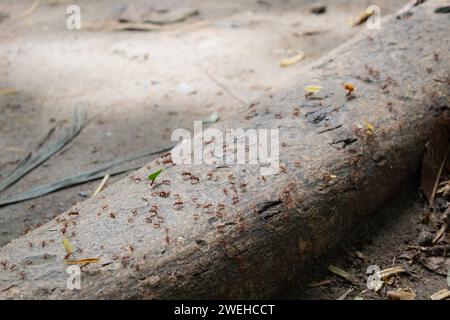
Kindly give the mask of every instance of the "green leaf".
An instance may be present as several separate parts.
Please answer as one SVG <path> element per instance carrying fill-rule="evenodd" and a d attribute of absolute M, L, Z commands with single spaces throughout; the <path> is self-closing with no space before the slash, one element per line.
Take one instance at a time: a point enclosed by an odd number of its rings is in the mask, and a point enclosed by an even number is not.
<path fill-rule="evenodd" d="M 152 173 L 148 176 L 148 180 L 152 181 L 153 183 L 157 177 L 162 173 L 163 169 L 160 169 Z"/>

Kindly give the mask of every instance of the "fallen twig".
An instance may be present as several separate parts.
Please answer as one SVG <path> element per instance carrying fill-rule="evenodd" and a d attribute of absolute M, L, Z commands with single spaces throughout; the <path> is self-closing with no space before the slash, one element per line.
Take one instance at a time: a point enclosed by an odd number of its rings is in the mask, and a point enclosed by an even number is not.
<path fill-rule="evenodd" d="M 412 289 L 408 288 L 406 289 L 401 289 L 394 291 L 388 291 L 387 293 L 387 297 L 391 300 L 413 300 L 416 298 L 416 294 L 415 293 Z"/>

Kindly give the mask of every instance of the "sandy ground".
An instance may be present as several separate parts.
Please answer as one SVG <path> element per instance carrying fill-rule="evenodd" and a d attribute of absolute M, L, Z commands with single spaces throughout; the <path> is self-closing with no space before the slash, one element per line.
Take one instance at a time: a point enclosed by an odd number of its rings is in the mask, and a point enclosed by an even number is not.
<path fill-rule="evenodd" d="M 90 122 L 78 137 L 60 152 L 13 186 L 1 193 L 0 198 L 85 170 L 99 163 L 145 150 L 170 146 L 170 135 L 174 128 L 192 129 L 193 121 L 201 119 L 215 111 L 225 118 L 260 95 L 275 90 L 283 82 L 301 73 L 304 66 L 351 38 L 360 29 L 348 27 L 348 19 L 357 17 L 370 3 L 380 5 L 383 14 L 393 13 L 404 4 L 404 0 L 353 1 L 347 0 L 325 1 L 327 12 L 319 15 L 311 13 L 311 9 L 318 6 L 319 2 L 303 0 L 295 1 L 256 0 L 238 1 L 151 1 L 154 10 L 189 8 L 199 9 L 199 14 L 182 22 L 157 28 L 148 32 L 129 31 L 113 32 L 100 28 L 96 30 L 69 30 L 65 28 L 66 8 L 71 3 L 80 4 L 83 26 L 115 20 L 131 1 L 120 0 L 83 1 L 41 0 L 39 6 L 28 15 L 16 17 L 29 8 L 33 1 L 0 0 L 0 12 L 10 17 L 0 21 L 0 88 L 16 89 L 16 94 L 0 95 L 0 179 L 13 169 L 28 150 L 32 149 L 56 120 L 67 119 L 76 105 L 81 103 L 87 106 Z M 375 227 L 362 221 L 362 239 L 349 239 L 344 249 L 337 248 L 337 255 L 323 258 L 319 268 L 310 274 L 311 281 L 330 277 L 325 268 L 332 261 L 361 276 L 369 261 L 387 268 L 406 245 L 405 233 L 411 243 L 417 238 L 416 224 L 423 212 L 422 201 L 415 196 L 417 188 L 411 187 L 407 201 L 397 200 L 379 212 Z M 91 194 L 99 183 L 91 182 L 33 200 L 0 208 L 0 246 L 43 223 L 84 199 L 80 194 Z M 351 287 L 344 281 L 333 278 L 333 284 L 312 289 L 302 287 L 286 296 L 298 298 L 338 298 Z M 431 282 L 419 285 L 420 297 L 425 297 L 444 283 L 442 277 L 430 272 Z M 281 68 L 278 61 L 293 54 L 299 49 L 305 53 L 305 60 L 288 68 Z M 383 293 L 376 296 L 360 292 L 365 289 L 361 283 L 346 298 L 364 295 L 368 298 L 384 298 Z M 354 257 L 354 250 L 360 250 L 369 259 L 365 261 Z M 109 185 L 121 177 L 117 176 L 109 180 Z M 407 282 L 403 285 L 414 287 L 415 283 Z M 414 281 L 419 278 L 409 277 L 405 281 Z M 133 1 L 138 6 L 144 1 Z M 342 250 L 351 254 L 341 255 Z"/>

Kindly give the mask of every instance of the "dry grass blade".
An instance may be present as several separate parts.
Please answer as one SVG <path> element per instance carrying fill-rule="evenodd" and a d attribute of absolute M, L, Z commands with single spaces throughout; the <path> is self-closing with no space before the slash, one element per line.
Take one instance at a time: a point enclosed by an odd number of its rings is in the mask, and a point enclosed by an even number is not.
<path fill-rule="evenodd" d="M 171 147 L 148 151 L 128 157 L 117 159 L 103 164 L 93 169 L 70 176 L 49 184 L 39 186 L 30 190 L 21 193 L 9 198 L 0 201 L 0 207 L 2 206 L 32 199 L 42 196 L 61 189 L 69 187 L 86 182 L 96 180 L 105 176 L 105 174 L 114 175 L 137 169 L 143 166 L 140 164 L 132 164 L 125 167 L 119 167 L 121 164 L 148 156 L 158 154 L 162 152 L 169 151 L 173 146 Z"/>
<path fill-rule="evenodd" d="M 339 276 L 352 283 L 355 283 L 355 280 L 350 274 L 343 270 L 333 265 L 329 265 L 328 268 L 329 271 Z"/>
<path fill-rule="evenodd" d="M 323 281 L 312 282 L 308 284 L 309 289 L 310 288 L 313 288 L 322 286 L 330 284 L 334 281 L 331 280 L 321 280 Z"/>
<path fill-rule="evenodd" d="M 450 151 L 450 145 L 447 149 L 444 157 L 439 168 L 438 175 L 437 173 L 436 179 L 432 192 L 430 200 L 430 204 L 433 204 L 435 199 L 436 193 L 438 189 L 439 183 L 443 170 L 448 158 L 448 155 Z"/>
<path fill-rule="evenodd" d="M 432 131 L 426 146 L 425 154 L 422 162 L 421 187 L 430 204 L 433 205 L 435 197 L 440 185 L 441 177 L 448 174 L 450 170 L 450 163 L 448 157 L 450 151 L 450 147 L 448 142 L 450 138 L 450 112 L 443 112 L 434 122 Z"/>
<path fill-rule="evenodd" d="M 430 299 L 433 300 L 444 300 L 450 298 L 450 290 L 446 289 L 443 289 L 439 291 L 430 296 Z"/>
<path fill-rule="evenodd" d="M 343 294 L 339 297 L 338 296 L 337 300 L 343 300 L 356 288 L 352 287 Z"/>
<path fill-rule="evenodd" d="M 100 261 L 100 259 L 98 258 L 85 258 L 87 259 L 71 260 L 65 260 L 64 262 L 65 264 L 74 265 L 87 264 L 96 263 Z"/>
<path fill-rule="evenodd" d="M 13 172 L 0 181 L 0 192 L 7 188 L 44 162 L 65 146 L 79 134 L 86 124 L 86 114 L 85 110 L 81 108 L 77 108 L 71 120 L 71 125 L 66 131 L 63 137 L 54 143 L 37 152 L 33 155 L 30 153 L 22 160 Z"/>
<path fill-rule="evenodd" d="M 439 239 L 443 236 L 446 231 L 448 227 L 448 225 L 447 223 L 443 223 L 440 229 L 437 233 L 432 242 L 434 244 L 439 241 Z"/>
<path fill-rule="evenodd" d="M 104 187 L 110 177 L 110 174 L 106 174 L 102 180 L 100 184 L 97 188 L 92 195 L 92 197 L 95 197 L 98 193 L 102 192 L 101 191 Z"/>

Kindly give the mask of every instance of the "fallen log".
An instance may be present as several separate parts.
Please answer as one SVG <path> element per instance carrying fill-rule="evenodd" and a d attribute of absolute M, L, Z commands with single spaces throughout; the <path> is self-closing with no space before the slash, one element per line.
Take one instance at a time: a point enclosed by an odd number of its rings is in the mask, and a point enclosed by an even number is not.
<path fill-rule="evenodd" d="M 99 298 L 271 298 L 282 288 L 287 288 L 312 258 L 325 252 L 367 214 L 372 212 L 400 190 L 404 182 L 418 171 L 421 157 L 433 118 L 448 107 L 450 96 L 450 62 L 449 15 L 434 12 L 447 1 L 428 1 L 411 9 L 408 15 L 387 18 L 379 31 L 366 31 L 310 66 L 299 77 L 288 82 L 283 89 L 260 99 L 232 118 L 213 126 L 222 131 L 229 128 L 280 129 L 280 169 L 277 174 L 261 177 L 259 165 L 170 165 L 170 155 L 162 155 L 159 160 L 150 164 L 46 224 L 0 248 L 0 298 L 94 299 Z M 72 264 L 81 259 L 81 290 L 69 290 L 66 257 Z M 154 184 L 146 180 L 148 174 L 160 168 L 164 162 L 167 167 Z M 305 96 L 304 87 L 318 84 L 324 89 L 319 93 Z M 69 259 L 62 242 L 66 237 L 75 249 Z M 347 96 L 341 82 L 350 82 L 356 89 Z"/>

